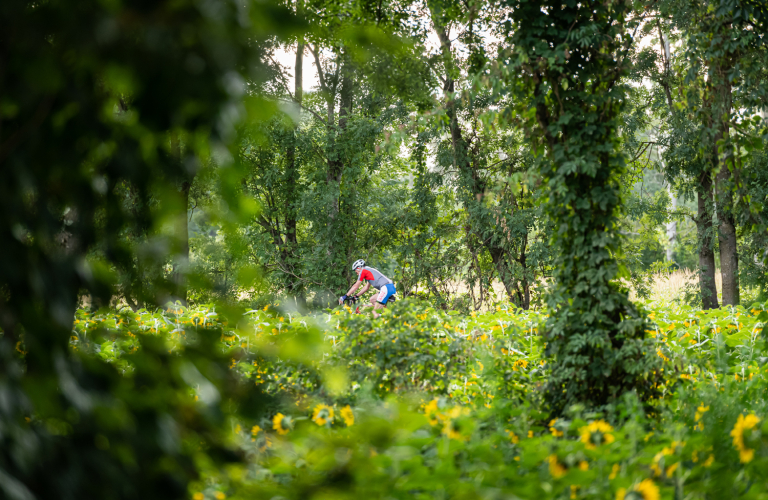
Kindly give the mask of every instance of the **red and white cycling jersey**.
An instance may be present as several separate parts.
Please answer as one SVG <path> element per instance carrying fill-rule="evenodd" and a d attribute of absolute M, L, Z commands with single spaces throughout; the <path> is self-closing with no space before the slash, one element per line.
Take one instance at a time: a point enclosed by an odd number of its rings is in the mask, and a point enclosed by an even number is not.
<path fill-rule="evenodd" d="M 393 283 L 390 279 L 383 275 L 381 272 L 374 268 L 369 266 L 364 266 L 359 276 L 359 281 L 365 280 L 370 282 L 372 286 L 378 290 L 381 290 L 382 286 Z"/>

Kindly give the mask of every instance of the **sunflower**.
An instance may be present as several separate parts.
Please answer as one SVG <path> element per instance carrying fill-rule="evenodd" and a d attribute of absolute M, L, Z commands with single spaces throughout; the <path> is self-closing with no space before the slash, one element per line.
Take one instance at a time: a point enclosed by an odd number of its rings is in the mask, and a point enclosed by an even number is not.
<path fill-rule="evenodd" d="M 272 448 L 272 440 L 269 435 L 264 434 L 255 440 L 256 445 L 260 452 L 264 453 L 268 449 Z"/>
<path fill-rule="evenodd" d="M 616 496 L 616 500 L 659 500 L 660 496 L 658 486 L 650 479 L 645 479 L 628 491 L 624 488 L 620 488 L 617 492 Z"/>
<path fill-rule="evenodd" d="M 287 434 L 291 430 L 292 426 L 292 419 L 286 416 L 281 413 L 277 413 L 273 418 L 273 428 L 278 434 L 283 435 Z"/>
<path fill-rule="evenodd" d="M 450 439 L 454 439 L 459 441 L 463 441 L 467 438 L 461 434 L 461 427 L 459 423 L 454 418 L 450 418 L 445 421 L 442 432 L 445 435 Z"/>
<path fill-rule="evenodd" d="M 612 433 L 613 429 L 608 423 L 602 420 L 592 422 L 586 426 L 579 428 L 579 432 L 581 435 L 581 441 L 585 444 L 585 448 L 593 450 L 603 444 L 611 444 L 615 439 Z"/>
<path fill-rule="evenodd" d="M 708 406 L 704 406 L 703 403 L 697 408 L 695 415 L 695 422 L 697 422 L 696 428 L 700 430 L 703 430 L 703 423 L 701 420 L 702 417 L 705 412 L 709 411 L 710 407 Z"/>
<path fill-rule="evenodd" d="M 753 414 L 747 415 L 746 417 L 742 414 L 740 414 L 734 427 L 730 434 L 733 438 L 733 445 L 739 452 L 741 463 L 749 463 L 754 457 L 754 450 L 745 445 L 744 432 L 753 429 L 761 419 Z"/>
<path fill-rule="evenodd" d="M 255 441 L 258 434 L 262 429 L 257 425 L 256 425 L 252 427 L 251 431 L 252 437 L 252 441 Z"/>
<path fill-rule="evenodd" d="M 329 406 L 322 404 L 318 404 L 315 408 L 313 412 L 312 420 L 320 426 L 326 425 L 328 423 L 332 422 L 334 415 L 334 410 Z"/>
<path fill-rule="evenodd" d="M 578 497 L 578 490 L 580 489 L 580 485 L 571 485 L 570 488 L 570 499 L 572 500 L 576 500 Z"/>
<path fill-rule="evenodd" d="M 695 421 L 697 422 L 701 419 L 702 415 L 710 409 L 710 406 L 704 406 L 703 403 L 697 408 L 695 416 Z"/>
<path fill-rule="evenodd" d="M 519 438 L 513 431 L 509 430 L 506 431 L 512 443 L 515 444 L 519 443 Z"/>
<path fill-rule="evenodd" d="M 429 420 L 430 424 L 434 426 L 438 424 L 438 399 L 433 399 L 428 403 L 423 406 L 426 415 Z"/>
<path fill-rule="evenodd" d="M 676 453 L 678 447 L 684 446 L 684 442 L 673 441 L 669 446 L 664 448 L 654 456 L 653 462 L 650 466 L 656 477 L 660 476 L 664 470 L 664 467 L 666 463 L 666 456 L 670 456 Z M 667 472 L 668 477 L 675 470 L 670 466 L 672 472 Z"/>
<path fill-rule="evenodd" d="M 519 369 L 524 369 L 528 366 L 528 361 L 523 359 L 517 359 L 513 364 L 513 368 L 512 366 L 513 371 L 517 371 Z"/>
<path fill-rule="evenodd" d="M 341 409 L 340 414 L 345 423 L 348 427 L 354 425 L 354 413 L 350 406 L 348 405 Z"/>
<path fill-rule="evenodd" d="M 553 436 L 556 437 L 562 437 L 564 434 L 562 430 L 561 430 L 557 428 L 561 426 L 556 426 L 557 422 L 557 418 L 550 421 L 549 425 L 549 429 Z"/>
<path fill-rule="evenodd" d="M 448 413 L 447 411 L 447 417 L 455 419 L 460 417 L 463 415 L 467 415 L 469 414 L 469 410 L 467 408 L 463 408 L 458 406 L 452 408 Z"/>
<path fill-rule="evenodd" d="M 613 464 L 611 472 L 609 476 L 609 480 L 613 480 L 616 477 L 620 470 L 620 468 L 619 464 Z"/>
<path fill-rule="evenodd" d="M 567 472 L 567 468 L 562 464 L 558 460 L 557 456 L 555 454 L 551 454 L 547 459 L 549 463 L 549 470 L 554 479 L 558 479 L 564 476 Z"/>
<path fill-rule="evenodd" d="M 666 472 L 666 476 L 669 477 L 671 477 L 677 469 L 679 465 L 679 462 L 677 462 L 667 468 Z"/>

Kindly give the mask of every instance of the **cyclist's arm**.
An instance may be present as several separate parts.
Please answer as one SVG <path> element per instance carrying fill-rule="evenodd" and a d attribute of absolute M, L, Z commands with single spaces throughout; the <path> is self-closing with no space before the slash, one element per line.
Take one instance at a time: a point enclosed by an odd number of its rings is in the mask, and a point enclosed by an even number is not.
<path fill-rule="evenodd" d="M 370 282 L 367 282 L 366 280 L 366 282 L 359 294 L 356 295 L 360 296 L 366 293 L 370 288 Z"/>
<path fill-rule="evenodd" d="M 348 294 L 345 295 L 350 296 L 360 287 L 361 281 L 362 280 L 359 280 L 355 282 L 347 293 Z M 366 287 L 363 291 L 367 290 L 368 283 L 366 283 Z"/>

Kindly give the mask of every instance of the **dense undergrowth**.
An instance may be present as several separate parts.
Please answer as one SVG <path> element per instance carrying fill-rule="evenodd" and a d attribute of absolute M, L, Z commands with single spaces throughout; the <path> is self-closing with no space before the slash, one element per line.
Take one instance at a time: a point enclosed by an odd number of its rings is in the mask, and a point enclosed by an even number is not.
<path fill-rule="evenodd" d="M 663 367 L 660 398 L 644 406 L 629 394 L 598 414 L 576 404 L 557 420 L 548 417 L 541 398 L 548 371 L 540 331 L 546 314 L 503 307 L 484 314 L 463 315 L 433 309 L 428 303 L 405 300 L 394 305 L 378 320 L 340 308 L 305 317 L 274 306 L 227 315 L 211 306 L 188 309 L 178 306 L 156 311 L 78 311 L 71 339 L 72 350 L 101 358 L 131 377 L 132 367 L 126 354 L 141 348 L 142 336 L 161 336 L 171 352 L 183 350 L 201 328 L 221 334 L 221 345 L 242 381 L 272 397 L 259 421 L 231 421 L 231 446 L 245 459 L 223 471 L 199 462 L 202 477 L 189 493 L 194 500 L 234 498 L 645 498 L 768 498 L 768 370 L 764 326 L 768 321 L 767 304 L 705 311 L 669 303 L 645 303 L 651 322 L 647 328 Z M 205 386 L 190 384 L 188 397 L 203 405 L 220 404 Z"/>

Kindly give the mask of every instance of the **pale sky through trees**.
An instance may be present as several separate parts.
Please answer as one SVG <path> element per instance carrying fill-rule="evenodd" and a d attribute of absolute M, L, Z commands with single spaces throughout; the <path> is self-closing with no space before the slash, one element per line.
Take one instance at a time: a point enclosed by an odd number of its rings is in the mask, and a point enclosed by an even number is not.
<path fill-rule="evenodd" d="M 288 70 L 285 75 L 290 89 L 294 89 L 295 58 L 296 60 L 296 45 L 288 47 L 281 47 L 275 50 L 274 59 L 282 66 Z M 319 85 L 317 70 L 312 55 L 306 49 L 303 59 L 303 83 L 305 92 L 314 91 Z"/>
<path fill-rule="evenodd" d="M 289 88 L 294 89 L 295 56 L 296 48 L 295 42 L 294 44 L 277 48 L 274 53 L 274 60 L 288 70 L 285 74 Z M 303 74 L 304 92 L 313 91 L 319 86 L 319 82 L 315 62 L 310 52 L 306 50 L 304 56 Z M 428 26 L 426 44 L 430 53 L 437 53 L 439 50 L 439 40 L 427 19 L 423 19 L 424 26 Z M 460 53 L 466 52 L 464 46 L 459 40 L 455 30 L 451 30 L 450 35 L 453 43 Z M 480 32 L 487 42 L 493 44 L 499 41 L 492 33 L 486 30 Z"/>

